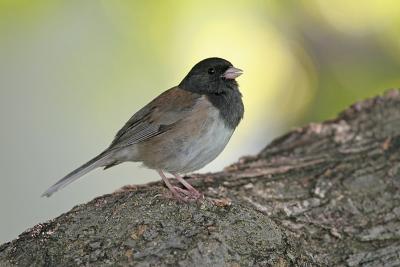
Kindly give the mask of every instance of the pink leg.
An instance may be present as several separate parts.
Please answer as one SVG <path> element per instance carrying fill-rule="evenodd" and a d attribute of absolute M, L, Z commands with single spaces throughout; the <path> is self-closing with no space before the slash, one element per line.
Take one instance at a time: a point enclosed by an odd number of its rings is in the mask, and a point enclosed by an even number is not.
<path fill-rule="evenodd" d="M 162 170 L 157 170 L 157 171 L 166 185 L 172 193 L 176 199 L 177 198 L 178 200 L 187 201 L 188 201 L 187 197 L 184 196 L 179 193 L 180 192 L 186 195 L 188 195 L 181 191 L 187 191 L 183 189 L 181 189 L 178 193 L 177 187 L 171 185 L 171 184 L 168 179 L 165 175 Z"/>
<path fill-rule="evenodd" d="M 178 174 L 174 174 L 175 178 L 190 192 L 192 197 L 196 199 L 202 198 L 204 197 L 202 193 L 201 193 L 197 190 L 185 180 Z"/>
<path fill-rule="evenodd" d="M 174 186 L 174 189 L 179 192 L 187 196 L 191 196 L 191 192 L 182 188 L 178 187 L 179 186 Z"/>

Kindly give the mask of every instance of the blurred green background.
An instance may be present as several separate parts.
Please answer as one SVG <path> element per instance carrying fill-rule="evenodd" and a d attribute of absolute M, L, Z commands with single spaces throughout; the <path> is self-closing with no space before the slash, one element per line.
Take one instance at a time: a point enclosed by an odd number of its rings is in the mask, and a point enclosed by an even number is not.
<path fill-rule="evenodd" d="M 203 58 L 214 56 L 226 58 L 246 73 L 239 78 L 246 108 L 245 117 L 226 149 L 216 160 L 201 171 L 216 171 L 233 162 L 243 155 L 256 153 L 275 137 L 294 127 L 307 123 L 331 118 L 354 101 L 378 94 L 389 88 L 398 87 L 400 83 L 400 1 L 330 1 L 320 0 L 286 1 L 104 1 L 97 0 L 39 1 L 0 0 L 0 97 L 1 139 L 0 162 L 1 171 L 0 190 L 0 243 L 12 239 L 28 227 L 56 216 L 75 205 L 89 200 L 96 196 L 113 191 L 126 184 L 138 184 L 159 179 L 156 172 L 142 168 L 137 164 L 124 164 L 106 171 L 96 170 L 48 199 L 38 197 L 48 186 L 101 151 L 110 143 L 115 133 L 133 113 L 164 90 L 178 84 L 194 64 Z"/>

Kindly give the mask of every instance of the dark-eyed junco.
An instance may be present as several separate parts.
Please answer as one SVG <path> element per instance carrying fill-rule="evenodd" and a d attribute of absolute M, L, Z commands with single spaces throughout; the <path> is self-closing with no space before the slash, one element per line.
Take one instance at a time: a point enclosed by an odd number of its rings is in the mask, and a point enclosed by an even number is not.
<path fill-rule="evenodd" d="M 184 78 L 179 85 L 164 92 L 132 116 L 129 120 L 117 134 L 109 147 L 103 152 L 77 169 L 73 171 L 49 188 L 42 196 L 50 196 L 55 192 L 92 170 L 99 167 L 106 169 L 127 161 L 141 162 L 149 168 L 157 170 L 167 186 L 176 198 L 183 200 L 199 199 L 203 195 L 182 178 L 181 174 L 190 173 L 203 167 L 214 159 L 222 152 L 243 116 L 244 108 L 236 78 L 242 74 L 242 70 L 235 68 L 229 61 L 219 58 L 208 58 L 197 63 Z M 165 172 L 171 173 L 186 189 L 171 185 L 165 176 Z"/>

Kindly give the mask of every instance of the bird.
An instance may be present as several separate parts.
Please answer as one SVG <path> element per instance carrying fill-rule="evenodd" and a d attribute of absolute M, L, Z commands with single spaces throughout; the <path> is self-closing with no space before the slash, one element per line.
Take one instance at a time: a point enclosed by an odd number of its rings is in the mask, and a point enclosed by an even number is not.
<path fill-rule="evenodd" d="M 106 169 L 125 162 L 141 162 L 145 167 L 156 170 L 176 200 L 186 201 L 197 200 L 205 196 L 184 179 L 183 175 L 199 170 L 217 157 L 224 149 L 244 115 L 244 107 L 240 90 L 236 79 L 244 72 L 240 69 L 235 67 L 227 60 L 213 56 L 197 63 L 178 85 L 165 91 L 158 96 L 133 115 L 117 133 L 108 148 L 94 158 L 68 174 L 46 190 L 42 195 L 47 197 L 91 171 L 100 167 Z M 165 173 L 173 175 L 181 184 L 184 188 L 172 185 Z"/>

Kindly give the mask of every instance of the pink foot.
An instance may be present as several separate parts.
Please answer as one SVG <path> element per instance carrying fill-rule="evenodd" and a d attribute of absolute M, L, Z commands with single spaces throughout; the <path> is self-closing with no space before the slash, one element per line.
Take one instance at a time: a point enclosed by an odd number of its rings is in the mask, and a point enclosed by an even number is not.
<path fill-rule="evenodd" d="M 189 202 L 190 200 L 188 196 L 187 196 L 183 193 L 176 190 L 177 191 L 173 190 L 175 191 L 170 191 L 172 194 L 172 198 L 178 201 L 183 202 Z"/>
<path fill-rule="evenodd" d="M 165 183 L 173 195 L 175 199 L 184 202 L 194 201 L 199 199 L 203 199 L 205 197 L 181 177 L 179 175 L 175 175 L 179 182 L 181 182 L 186 189 L 181 188 L 176 186 L 173 186 L 165 175 L 162 170 L 158 170 L 158 172 Z"/>
<path fill-rule="evenodd" d="M 189 201 L 194 201 L 199 199 L 203 199 L 204 197 L 205 196 L 196 190 L 188 190 L 180 188 L 181 187 L 174 186 L 174 190 L 175 190 L 184 195 L 185 195 L 185 198 Z"/>
<path fill-rule="evenodd" d="M 188 190 L 184 190 L 189 192 L 192 199 L 193 198 L 194 200 L 203 199 L 204 197 L 204 195 L 197 190 L 185 180 L 179 175 L 178 174 L 174 174 L 175 178 Z"/>

